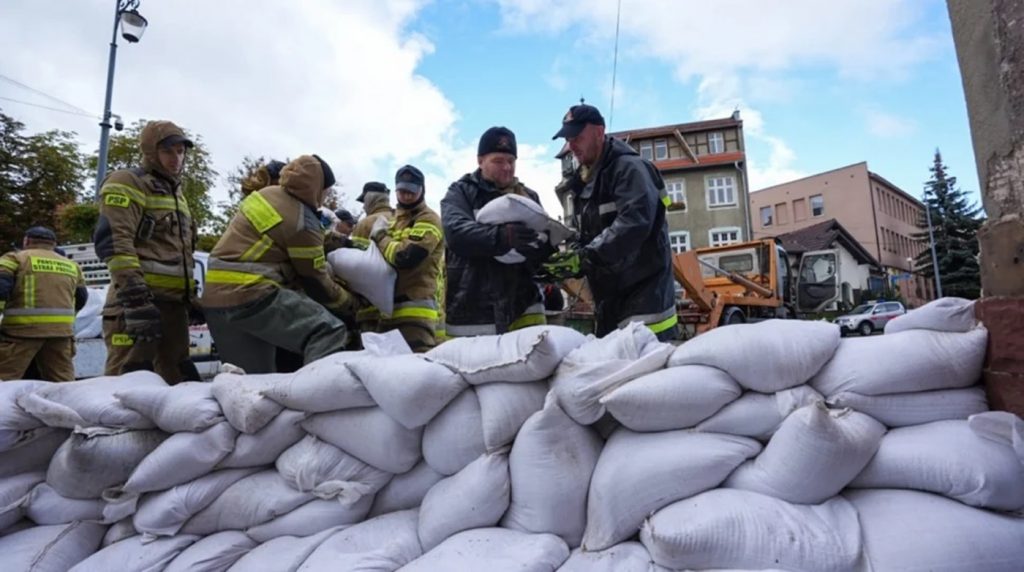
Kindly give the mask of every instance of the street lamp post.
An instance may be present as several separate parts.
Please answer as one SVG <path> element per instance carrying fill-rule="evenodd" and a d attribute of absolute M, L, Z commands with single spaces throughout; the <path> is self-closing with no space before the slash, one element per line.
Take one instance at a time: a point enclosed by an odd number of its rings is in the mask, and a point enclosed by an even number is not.
<path fill-rule="evenodd" d="M 96 188 L 96 195 L 98 199 L 101 185 L 106 173 L 109 145 L 109 131 L 111 127 L 110 120 L 112 116 L 111 108 L 113 81 L 115 67 L 117 44 L 118 27 L 120 24 L 122 37 L 130 43 L 135 43 L 140 40 L 148 24 L 147 20 L 137 11 L 139 0 L 116 0 L 116 9 L 109 55 L 104 110 L 101 124 L 101 134 L 97 169 Z"/>
<path fill-rule="evenodd" d="M 938 267 L 933 227 L 930 212 L 930 206 L 928 202 L 929 191 L 926 187 L 924 195 L 925 199 L 926 220 L 927 220 L 930 249 L 934 276 L 936 294 L 937 298 L 942 298 L 943 296 L 939 266 Z"/>

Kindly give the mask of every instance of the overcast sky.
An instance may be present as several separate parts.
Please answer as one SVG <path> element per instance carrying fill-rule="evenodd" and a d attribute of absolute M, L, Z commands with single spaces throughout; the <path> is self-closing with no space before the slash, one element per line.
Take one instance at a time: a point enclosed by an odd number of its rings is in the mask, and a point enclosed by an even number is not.
<path fill-rule="evenodd" d="M 567 108 L 582 96 L 602 109 L 615 131 L 725 116 L 739 108 L 745 123 L 752 190 L 865 160 L 871 169 L 919 197 L 935 147 L 939 147 L 962 187 L 976 195 L 978 186 L 962 90 L 945 4 L 943 0 L 623 0 L 613 109 L 611 105 L 617 0 L 216 0 L 142 0 L 139 10 L 151 23 L 140 44 L 119 43 L 113 110 L 126 120 L 168 118 L 203 136 L 222 178 L 248 155 L 283 157 L 315 152 L 331 163 L 344 191 L 353 197 L 367 179 L 392 183 L 395 169 L 409 161 L 426 171 L 428 202 L 436 206 L 450 182 L 474 168 L 478 136 L 490 125 L 506 125 L 518 134 L 520 179 L 538 191 L 550 212 L 557 209 L 552 189 L 559 179 L 558 143 L 550 140 Z M 4 0 L 0 5 L 0 74 L 98 115 L 102 110 L 114 0 Z M 37 131 L 55 128 L 74 130 L 90 153 L 98 147 L 97 119 L 56 112 L 0 99 L 0 108 Z M 0 78 L 0 97 L 66 109 L 62 104 Z M 227 198 L 223 180 L 214 199 Z"/>

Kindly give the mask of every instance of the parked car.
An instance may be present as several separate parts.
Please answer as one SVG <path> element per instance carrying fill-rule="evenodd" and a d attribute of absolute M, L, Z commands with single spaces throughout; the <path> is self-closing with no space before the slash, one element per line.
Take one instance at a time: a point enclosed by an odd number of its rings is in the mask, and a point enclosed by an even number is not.
<path fill-rule="evenodd" d="M 879 301 L 858 305 L 850 313 L 834 318 L 834 323 L 840 326 L 842 335 L 847 335 L 852 332 L 856 332 L 863 336 L 867 336 L 876 331 L 882 331 L 887 323 L 891 320 L 906 313 L 905 309 L 901 302 Z"/>

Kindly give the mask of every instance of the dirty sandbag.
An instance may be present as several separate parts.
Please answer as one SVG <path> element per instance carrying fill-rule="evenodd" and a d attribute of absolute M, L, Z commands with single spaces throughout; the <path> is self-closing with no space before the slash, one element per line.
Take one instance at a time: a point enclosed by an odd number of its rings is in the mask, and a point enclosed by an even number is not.
<path fill-rule="evenodd" d="M 258 467 L 274 463 L 275 459 L 286 449 L 307 435 L 299 424 L 309 416 L 305 412 L 298 411 L 284 410 L 264 428 L 252 435 L 243 433 L 238 435 L 232 451 L 218 464 L 217 468 L 233 468 Z"/>
<path fill-rule="evenodd" d="M 549 377 L 567 355 L 586 341 L 586 337 L 572 328 L 550 325 L 528 327 L 505 334 L 455 338 L 430 350 L 426 355 L 431 360 L 445 365 L 461 373 L 468 384 L 477 385 L 493 382 L 526 382 L 543 380 Z"/>
<path fill-rule="evenodd" d="M 0 452 L 15 448 L 26 432 L 44 427 L 44 423 L 17 404 L 17 400 L 22 394 L 30 393 L 47 386 L 48 382 L 36 380 L 11 380 L 0 383 Z"/>
<path fill-rule="evenodd" d="M 169 490 L 143 495 L 133 518 L 133 523 L 138 532 L 150 536 L 174 536 L 190 518 L 208 506 L 222 494 L 226 489 L 240 480 L 259 471 L 255 468 L 218 470 L 188 483 L 173 487 Z"/>
<path fill-rule="evenodd" d="M 248 434 L 256 433 L 272 421 L 285 407 L 264 395 L 268 390 L 287 381 L 292 374 L 253 374 L 243 375 L 232 373 L 220 373 L 212 381 L 212 393 L 220 405 L 228 422 L 240 432 Z"/>
<path fill-rule="evenodd" d="M 29 432 L 16 448 L 0 452 L 0 478 L 47 469 L 55 453 L 69 437 L 71 432 L 63 429 L 49 428 L 41 428 Z"/>
<path fill-rule="evenodd" d="M 364 497 L 371 497 L 391 480 L 392 474 L 375 468 L 357 459 L 334 446 L 308 434 L 306 437 L 282 453 L 275 464 L 278 471 L 288 484 L 297 490 L 311 493 L 321 499 L 336 499 L 340 504 L 352 505 Z"/>
<path fill-rule="evenodd" d="M 62 496 L 46 483 L 42 483 L 33 489 L 30 495 L 25 501 L 26 516 L 38 524 L 42 525 L 65 524 L 77 521 L 90 521 L 103 522 L 103 511 L 106 503 L 100 499 L 73 499 Z"/>
<path fill-rule="evenodd" d="M 97 551 L 107 529 L 106 525 L 90 522 L 76 522 L 64 525 L 36 526 L 0 537 L 0 554 L 3 554 L 3 565 L 5 570 L 33 572 L 65 572 Z"/>
<path fill-rule="evenodd" d="M 243 530 L 264 523 L 289 512 L 314 499 L 313 495 L 292 489 L 276 470 L 267 470 L 243 478 L 229 486 L 208 506 L 191 518 L 181 529 L 181 533 L 188 534 L 207 535 L 226 530 Z"/>
<path fill-rule="evenodd" d="M 158 430 L 117 430 L 112 432 L 94 429 L 76 429 L 54 455 L 47 472 L 47 482 L 62 496 L 80 499 L 100 499 L 104 490 L 124 484 L 144 458 L 168 438 L 168 434 Z"/>
<path fill-rule="evenodd" d="M 153 422 L 138 412 L 123 405 L 114 395 L 117 391 L 137 387 L 168 387 L 159 375 L 149 371 L 136 371 L 118 376 L 106 376 L 70 382 L 54 383 L 22 395 L 17 400 L 19 406 L 51 427 L 67 428 L 100 426 L 114 428 L 147 429 L 155 427 Z"/>
<path fill-rule="evenodd" d="M 158 428 L 169 433 L 202 431 L 224 420 L 224 416 L 219 403 L 212 395 L 212 384 L 207 382 L 183 382 L 173 386 L 163 387 L 146 387 L 128 388 L 115 392 L 115 397 L 125 406 L 138 412 L 155 423 Z"/>
<path fill-rule="evenodd" d="M 342 570 L 396 570 L 424 553 L 416 534 L 417 510 L 408 510 L 382 515 L 336 532 L 318 546 L 299 568 L 300 572 L 332 572 Z"/>
<path fill-rule="evenodd" d="M 39 484 L 45 480 L 45 471 L 36 471 L 7 477 L 0 479 L 0 532 L 17 523 L 25 515 L 24 504 L 32 490 Z"/>

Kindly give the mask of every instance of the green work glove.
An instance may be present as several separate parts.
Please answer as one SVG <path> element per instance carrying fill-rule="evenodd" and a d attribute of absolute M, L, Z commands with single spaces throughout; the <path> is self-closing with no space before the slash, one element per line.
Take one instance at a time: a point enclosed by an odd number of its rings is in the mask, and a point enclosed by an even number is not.
<path fill-rule="evenodd" d="M 561 280 L 580 277 L 583 273 L 582 268 L 582 262 L 579 251 L 571 250 L 571 251 L 555 253 L 542 266 L 544 272 L 556 280 Z"/>

